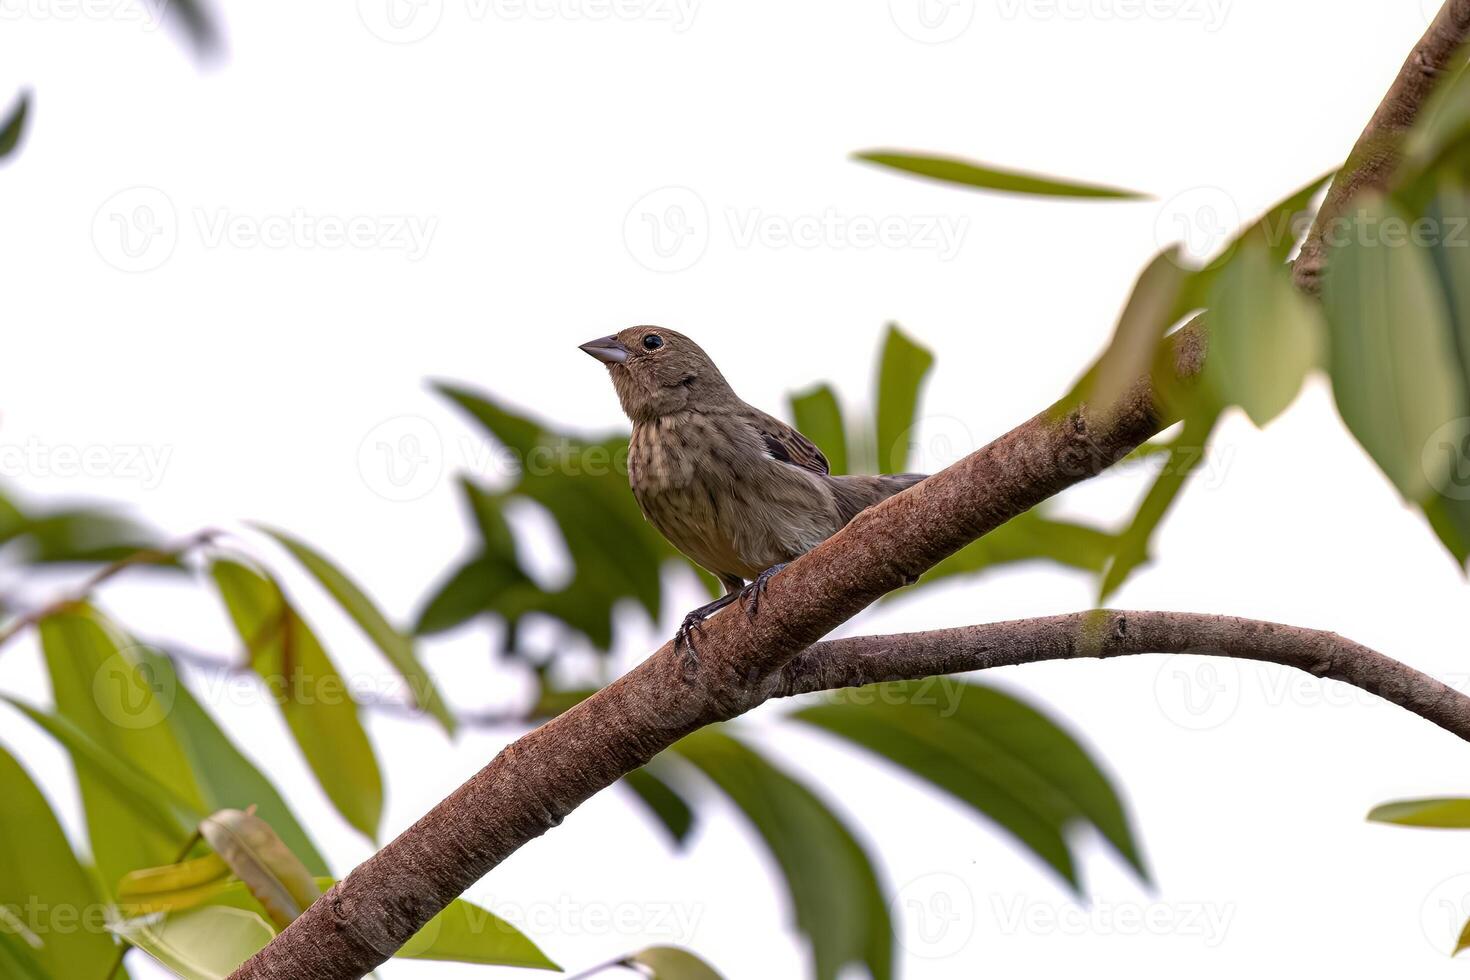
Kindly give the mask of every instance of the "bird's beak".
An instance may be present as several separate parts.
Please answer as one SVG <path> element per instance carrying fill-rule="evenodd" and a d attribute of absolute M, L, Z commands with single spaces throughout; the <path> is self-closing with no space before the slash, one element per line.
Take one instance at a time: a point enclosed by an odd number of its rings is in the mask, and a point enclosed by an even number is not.
<path fill-rule="evenodd" d="M 627 360 L 630 352 L 613 334 L 581 345 L 580 349 L 605 364 L 623 363 Z"/>

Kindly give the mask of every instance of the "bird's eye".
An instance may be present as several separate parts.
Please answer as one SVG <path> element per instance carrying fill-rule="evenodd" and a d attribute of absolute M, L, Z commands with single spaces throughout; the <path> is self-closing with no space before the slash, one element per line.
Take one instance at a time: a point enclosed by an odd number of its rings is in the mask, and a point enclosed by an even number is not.
<path fill-rule="evenodd" d="M 661 348 L 664 344 L 663 338 L 656 334 L 649 334 L 643 338 L 643 345 L 646 350 L 653 351 Z"/>

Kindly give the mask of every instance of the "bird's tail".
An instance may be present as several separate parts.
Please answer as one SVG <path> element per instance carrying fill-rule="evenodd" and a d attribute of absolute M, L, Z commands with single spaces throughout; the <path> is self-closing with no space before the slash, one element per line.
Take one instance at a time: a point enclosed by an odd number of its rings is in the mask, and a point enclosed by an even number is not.
<path fill-rule="evenodd" d="M 916 484 L 926 478 L 927 474 L 909 473 L 903 474 L 874 476 L 866 475 L 837 476 L 828 478 L 844 525 L 863 510 L 888 498 Z"/>

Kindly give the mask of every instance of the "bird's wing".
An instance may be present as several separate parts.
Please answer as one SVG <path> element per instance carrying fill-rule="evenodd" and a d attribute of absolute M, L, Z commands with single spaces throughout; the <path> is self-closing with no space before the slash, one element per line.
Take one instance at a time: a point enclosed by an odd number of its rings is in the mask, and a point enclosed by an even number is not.
<path fill-rule="evenodd" d="M 750 421 L 763 441 L 766 453 L 773 459 L 824 475 L 830 472 L 829 462 L 817 446 L 794 428 L 779 420 L 760 412 L 753 412 Z"/>

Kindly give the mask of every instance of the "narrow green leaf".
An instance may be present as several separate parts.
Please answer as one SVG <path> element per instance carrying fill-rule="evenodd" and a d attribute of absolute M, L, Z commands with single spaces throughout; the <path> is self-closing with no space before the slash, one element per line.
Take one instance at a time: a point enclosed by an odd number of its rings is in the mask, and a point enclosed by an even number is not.
<path fill-rule="evenodd" d="M 278 928 L 285 928 L 320 896 L 321 892 L 307 868 L 267 823 L 251 813 L 235 810 L 225 810 L 211 815 L 200 823 L 199 832 L 235 875 L 241 879 Z"/>
<path fill-rule="evenodd" d="M 377 606 L 356 583 L 331 561 L 301 540 L 280 530 L 257 524 L 258 529 L 272 537 L 292 554 L 349 615 L 385 656 L 406 682 L 413 703 L 437 719 L 446 732 L 453 734 L 456 726 L 454 719 L 430 675 L 419 660 L 412 639 L 393 626 Z"/>
<path fill-rule="evenodd" d="M 105 927 L 106 909 L 87 871 L 80 865 L 49 805 L 29 775 L 9 753 L 0 748 L 0 853 L 0 976 L 30 978 L 39 967 L 42 979 L 103 978 L 116 956 L 116 948 Z"/>
<path fill-rule="evenodd" d="M 1121 199 L 1141 199 L 1147 196 L 1137 192 L 1098 185 L 1062 180 L 1010 170 L 1001 169 L 952 157 L 911 154 L 884 150 L 855 153 L 856 159 L 943 182 L 1016 194 L 1080 198 Z"/>
<path fill-rule="evenodd" d="M 256 913 L 222 906 L 207 906 L 160 917 L 148 917 L 124 921 L 115 927 L 116 933 L 127 942 L 143 951 L 184 980 L 226 980 L 233 971 L 271 941 L 275 934 L 268 923 Z"/>
<path fill-rule="evenodd" d="M 13 980 L 53 980 L 52 976 L 43 968 L 36 958 L 36 952 L 22 940 L 20 936 L 10 931 L 7 927 L 0 925 L 0 975 Z"/>
<path fill-rule="evenodd" d="M 834 391 L 830 385 L 822 384 L 801 393 L 790 395 L 790 405 L 795 427 L 815 443 L 829 461 L 829 472 L 836 476 L 850 473 L 846 431 L 841 408 Z"/>
<path fill-rule="evenodd" d="M 871 860 L 843 822 L 806 787 L 772 765 L 751 748 L 719 729 L 706 728 L 677 742 L 672 750 L 695 765 L 736 805 L 764 841 L 783 873 L 798 929 L 811 942 L 817 980 L 833 980 L 849 965 L 864 966 L 875 980 L 889 980 L 893 972 L 892 923 Z"/>
<path fill-rule="evenodd" d="M 881 472 L 902 472 L 908 469 L 920 392 L 934 361 L 932 353 L 906 336 L 896 324 L 889 324 L 880 357 L 876 388 L 876 415 L 877 463 Z"/>
<path fill-rule="evenodd" d="M 136 647 L 127 646 L 91 608 L 80 606 L 42 620 L 39 631 L 58 715 L 67 719 L 94 744 L 103 746 L 149 776 L 195 812 L 204 810 L 188 759 L 167 721 L 176 693 L 163 677 L 151 670 Z M 110 888 L 129 871 L 172 863 L 189 834 L 184 828 L 141 817 L 112 781 L 82 764 L 77 773 L 94 861 L 105 887 Z"/>
<path fill-rule="evenodd" d="M 46 712 L 6 695 L 0 695 L 0 700 L 24 715 L 67 750 L 79 771 L 85 771 L 112 790 L 118 800 L 130 807 L 138 819 L 156 825 L 175 837 L 187 837 L 188 827 L 203 814 L 190 803 L 177 797 L 172 790 L 157 781 L 147 772 L 108 747 L 95 741 L 67 717 Z"/>
<path fill-rule="evenodd" d="M 258 815 L 275 829 L 292 852 L 300 857 L 315 876 L 329 875 L 330 870 L 308 835 L 279 792 L 260 771 L 230 740 L 184 685 L 177 680 L 170 660 L 156 653 L 144 650 L 145 661 L 152 664 L 157 678 L 177 692 L 169 718 L 178 739 L 190 761 L 207 812 L 229 809 L 255 809 Z"/>
<path fill-rule="evenodd" d="M 1423 450 L 1433 433 L 1464 412 L 1464 389 L 1457 371 L 1447 308 L 1434 274 L 1430 256 L 1401 237 L 1413 223 L 1380 197 L 1363 200 L 1355 221 L 1335 234 L 1345 240 L 1332 251 L 1323 299 L 1330 330 L 1330 366 L 1337 406 L 1350 431 L 1409 502 L 1424 500 L 1443 473 L 1425 471 Z"/>
<path fill-rule="evenodd" d="M 1117 404 L 1138 380 L 1149 375 L 1161 340 L 1167 330 L 1187 311 L 1181 301 L 1190 275 L 1178 246 L 1172 246 L 1155 257 L 1139 276 L 1107 348 L 1096 364 L 1084 398 L 1098 408 L 1107 409 Z"/>
<path fill-rule="evenodd" d="M 1367 816 L 1368 821 L 1416 827 L 1449 828 L 1470 828 L 1470 799 L 1460 798 L 1432 798 L 1391 802 L 1374 807 Z"/>
<path fill-rule="evenodd" d="M 163 867 L 136 870 L 123 877 L 117 888 L 117 902 L 127 917 L 136 917 L 153 913 L 179 911 L 205 904 L 231 882 L 231 867 L 217 854 L 210 853 L 203 856 Z"/>
<path fill-rule="evenodd" d="M 667 832 L 676 847 L 683 847 L 695 823 L 694 811 L 688 802 L 668 781 L 651 771 L 651 766 L 632 771 L 624 776 L 622 782 L 636 797 Z"/>
<path fill-rule="evenodd" d="M 481 394 L 466 388 L 446 382 L 435 382 L 430 387 L 451 401 L 476 421 L 491 435 L 524 463 L 542 443 L 543 426 L 530 418 L 520 415 L 498 404 Z"/>
<path fill-rule="evenodd" d="M 667 946 L 657 946 L 647 948 L 627 958 L 624 962 L 642 968 L 650 980 L 722 980 L 721 975 L 699 957 L 682 948 Z"/>
<path fill-rule="evenodd" d="M 314 634 L 271 579 L 235 561 L 216 560 L 210 571 L 240 638 L 251 657 L 252 666 L 263 679 L 322 788 L 346 821 L 370 838 L 375 837 L 381 816 L 383 787 L 379 767 L 348 688 Z"/>
<path fill-rule="evenodd" d="M 30 94 L 23 91 L 0 130 L 0 159 L 4 159 L 16 150 L 24 132 L 30 104 Z"/>
<path fill-rule="evenodd" d="M 1101 573 L 1116 547 L 1116 536 L 1084 525 L 1047 518 L 1033 509 L 1025 512 L 940 562 L 923 577 L 921 584 L 957 575 L 976 573 L 1007 564 L 1035 560 L 1044 560 L 1094 573 Z"/>
<path fill-rule="evenodd" d="M 1099 590 L 1099 604 L 1106 602 L 1136 569 L 1150 560 L 1150 549 L 1153 536 L 1190 476 L 1204 462 L 1209 441 L 1219 417 L 1213 411 L 1187 418 L 1181 431 L 1171 444 L 1169 454 L 1130 524 L 1116 539 L 1116 547 L 1103 575 Z"/>

